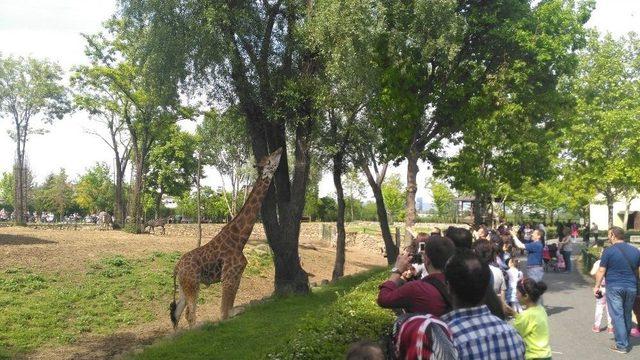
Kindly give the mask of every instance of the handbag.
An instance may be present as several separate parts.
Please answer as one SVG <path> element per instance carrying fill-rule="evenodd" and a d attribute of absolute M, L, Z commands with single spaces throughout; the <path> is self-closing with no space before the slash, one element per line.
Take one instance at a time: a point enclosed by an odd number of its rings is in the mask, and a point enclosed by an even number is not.
<path fill-rule="evenodd" d="M 625 253 L 617 247 L 613 246 L 614 247 L 621 253 L 627 262 L 636 278 L 636 296 L 640 296 L 640 277 L 638 273 L 638 268 L 634 267 L 631 261 Z"/>

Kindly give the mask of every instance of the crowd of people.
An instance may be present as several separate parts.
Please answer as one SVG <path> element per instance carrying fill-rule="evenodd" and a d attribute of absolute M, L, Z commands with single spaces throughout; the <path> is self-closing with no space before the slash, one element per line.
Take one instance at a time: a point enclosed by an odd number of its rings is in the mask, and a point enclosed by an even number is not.
<path fill-rule="evenodd" d="M 548 287 L 542 280 L 550 258 L 550 247 L 554 248 L 559 265 L 553 270 L 571 272 L 572 245 L 578 236 L 577 226 L 566 226 L 558 230 L 558 240 L 552 244 L 545 239 L 546 230 L 542 227 L 500 225 L 496 230 L 481 226 L 473 232 L 464 228 L 451 227 L 442 233 L 437 229 L 430 234 L 422 233 L 416 234 L 411 244 L 399 255 L 388 279 L 380 285 L 377 301 L 380 307 L 393 309 L 398 314 L 384 351 L 372 350 L 375 344 L 358 342 L 350 350 L 350 354 L 366 350 L 383 357 L 350 357 L 346 358 L 451 359 L 550 359 L 552 355 L 547 314 L 543 304 L 543 295 Z M 625 243 L 622 229 L 613 227 L 609 232 L 610 245 L 603 253 L 602 258 L 592 271 L 595 275 L 596 319 L 593 330 L 600 332 L 600 318 L 604 312 L 609 314 L 609 328 L 616 338 L 610 350 L 626 354 L 630 349 L 629 336 L 640 335 L 639 329 L 632 329 L 631 313 L 634 306 L 640 311 L 640 293 L 636 292 L 640 267 L 640 250 Z M 526 252 L 525 272 L 520 270 L 519 256 Z"/>

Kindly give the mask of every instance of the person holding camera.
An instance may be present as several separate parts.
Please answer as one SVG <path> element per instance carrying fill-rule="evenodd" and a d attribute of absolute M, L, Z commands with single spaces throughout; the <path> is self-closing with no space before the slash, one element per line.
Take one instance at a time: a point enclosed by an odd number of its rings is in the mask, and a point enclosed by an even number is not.
<path fill-rule="evenodd" d="M 429 314 L 440 316 L 450 310 L 451 305 L 446 288 L 443 270 L 447 260 L 455 253 L 455 247 L 452 241 L 446 238 L 438 236 L 431 236 L 427 242 L 420 243 L 419 248 L 424 246 L 424 250 L 416 254 L 404 253 L 399 255 L 387 281 L 380 285 L 377 302 L 380 307 L 387 308 L 400 309 L 404 312 Z M 411 272 L 411 261 L 423 261 L 429 275 L 420 280 L 410 281 L 408 276 Z"/>

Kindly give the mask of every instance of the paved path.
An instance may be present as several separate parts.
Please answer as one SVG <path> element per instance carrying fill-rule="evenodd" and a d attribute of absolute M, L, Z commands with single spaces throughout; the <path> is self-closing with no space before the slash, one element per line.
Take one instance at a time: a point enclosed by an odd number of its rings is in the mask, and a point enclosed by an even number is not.
<path fill-rule="evenodd" d="M 594 319 L 595 300 L 592 292 L 593 282 L 581 275 L 575 260 L 578 255 L 574 255 L 574 266 L 571 274 L 549 272 L 545 273 L 543 280 L 549 287 L 547 293 L 543 296 L 546 309 L 549 317 L 550 327 L 551 345 L 554 359 L 591 359 L 598 360 L 622 358 L 635 359 L 640 359 L 640 339 L 631 337 L 631 343 L 634 347 L 629 354 L 625 355 L 615 353 L 607 349 L 613 344 L 613 335 L 606 332 L 593 333 L 591 329 Z M 606 324 L 606 319 L 603 319 L 602 325 Z M 577 249 L 573 253 L 580 253 Z"/>

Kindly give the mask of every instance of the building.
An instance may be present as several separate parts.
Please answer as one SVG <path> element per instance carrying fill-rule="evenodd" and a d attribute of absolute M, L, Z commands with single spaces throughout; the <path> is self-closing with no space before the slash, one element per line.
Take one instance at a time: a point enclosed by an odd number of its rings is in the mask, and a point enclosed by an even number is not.
<path fill-rule="evenodd" d="M 630 202 L 628 217 L 625 222 L 626 210 L 626 203 L 623 201 L 616 201 L 613 206 L 613 225 L 620 227 L 626 230 L 640 230 L 640 198 L 635 198 Z M 589 210 L 590 222 L 596 224 L 600 230 L 608 229 L 608 222 L 609 218 L 607 205 L 603 202 L 603 198 L 599 195 L 598 201 L 589 205 Z"/>

